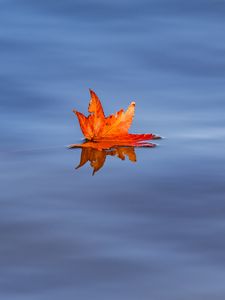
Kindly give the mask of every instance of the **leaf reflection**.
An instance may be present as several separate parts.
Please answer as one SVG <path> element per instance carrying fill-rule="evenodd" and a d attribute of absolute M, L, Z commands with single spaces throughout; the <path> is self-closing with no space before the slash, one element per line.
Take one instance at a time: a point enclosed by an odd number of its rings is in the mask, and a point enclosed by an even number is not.
<path fill-rule="evenodd" d="M 77 169 L 83 166 L 88 162 L 90 162 L 90 166 L 92 167 L 93 171 L 92 175 L 93 175 L 103 167 L 105 163 L 107 156 L 113 156 L 118 158 L 122 160 L 125 160 L 126 156 L 131 162 L 135 162 L 137 161 L 136 157 L 135 148 L 134 146 L 113 146 L 112 148 L 108 149 L 102 149 L 100 146 L 100 150 L 97 145 L 94 145 L 94 147 L 89 146 L 90 144 L 91 143 L 87 142 L 85 147 L 78 147 L 82 149 L 81 151 L 80 162 L 78 166 L 75 168 Z M 157 145 L 148 143 L 147 147 L 153 147 Z"/>

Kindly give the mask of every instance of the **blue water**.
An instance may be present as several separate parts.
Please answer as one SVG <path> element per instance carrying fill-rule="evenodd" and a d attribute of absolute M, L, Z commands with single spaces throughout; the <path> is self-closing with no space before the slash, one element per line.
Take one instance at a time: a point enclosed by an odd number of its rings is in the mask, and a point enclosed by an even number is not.
<path fill-rule="evenodd" d="M 225 116 L 225 0 L 156 0 L 106 1 L 0 0 L 0 7 L 0 171 L 0 298 L 6 300 L 48 300 L 52 299 L 105 300 L 150 300 L 221 300 L 225 299 Z M 67 150 L 66 145 L 80 142 L 82 135 L 71 109 L 87 112 L 89 97 L 88 87 L 94 89 L 102 101 L 107 115 L 127 106 L 134 99 L 137 106 L 132 132 L 146 133 L 151 132 L 164 137 L 154 149 L 135 149 L 137 162 L 123 161 L 114 156 L 108 156 L 103 167 L 93 177 L 89 163 L 75 171 L 80 159 L 80 150 Z"/>

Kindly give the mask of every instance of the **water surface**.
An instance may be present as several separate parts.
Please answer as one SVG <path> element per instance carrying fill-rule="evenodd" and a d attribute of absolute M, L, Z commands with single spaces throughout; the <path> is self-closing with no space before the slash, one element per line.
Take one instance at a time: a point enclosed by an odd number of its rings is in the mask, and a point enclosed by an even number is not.
<path fill-rule="evenodd" d="M 194 1 L 163 0 L 139 1 L 56 1 L 0 0 L 0 116 L 1 120 L 0 133 L 1 138 L 0 155 L 0 232 L 1 236 L 0 255 L 0 297 L 5 300 L 93 299 L 194 300 L 224 299 L 225 295 L 225 200 L 225 120 L 224 116 L 225 106 L 225 41 L 224 37 L 225 19 L 225 2 L 204 0 Z M 66 146 L 80 141 L 82 137 L 78 124 L 72 112 L 73 107 L 86 113 L 89 99 L 88 87 L 94 89 L 101 99 L 107 115 L 127 105 L 135 99 L 137 107 L 132 132 L 152 132 L 164 137 L 154 149 L 135 149 L 137 162 L 123 161 L 113 156 L 108 156 L 103 168 L 93 176 L 89 164 L 75 171 L 80 159 L 80 150 L 68 150 Z"/>

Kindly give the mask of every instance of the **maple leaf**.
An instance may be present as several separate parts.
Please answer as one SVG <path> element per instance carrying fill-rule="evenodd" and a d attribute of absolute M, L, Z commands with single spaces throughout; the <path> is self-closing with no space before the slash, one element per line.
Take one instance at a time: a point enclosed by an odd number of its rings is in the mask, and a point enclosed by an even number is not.
<path fill-rule="evenodd" d="M 91 99 L 89 105 L 88 110 L 90 114 L 87 117 L 81 113 L 75 110 L 73 110 L 78 119 L 82 133 L 88 142 L 80 144 L 73 144 L 68 147 L 73 148 L 80 148 L 89 147 L 100 150 L 105 149 L 109 149 L 116 146 L 151 147 L 155 145 L 143 141 L 156 139 L 161 138 L 153 134 L 130 134 L 128 131 L 132 123 L 134 117 L 135 111 L 135 102 L 131 102 L 131 103 L 126 111 L 122 109 L 116 113 L 106 117 L 101 103 L 98 97 L 94 91 L 90 90 Z"/>

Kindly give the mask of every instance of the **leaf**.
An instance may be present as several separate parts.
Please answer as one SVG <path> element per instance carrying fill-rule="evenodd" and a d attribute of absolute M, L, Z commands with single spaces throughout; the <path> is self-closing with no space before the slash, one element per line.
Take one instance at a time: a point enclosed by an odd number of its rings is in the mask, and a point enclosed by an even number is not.
<path fill-rule="evenodd" d="M 84 136 L 91 144 L 84 143 L 80 144 L 74 144 L 70 146 L 71 148 L 82 147 L 90 147 L 101 150 L 104 149 L 109 149 L 115 146 L 124 146 L 147 147 L 152 147 L 152 144 L 147 144 L 149 143 L 143 141 L 160 138 L 152 134 L 130 134 L 128 131 L 132 123 L 134 117 L 135 111 L 135 102 L 131 102 L 131 103 L 126 111 L 122 109 L 116 113 L 107 117 L 105 117 L 104 111 L 101 103 L 98 97 L 94 91 L 90 90 L 91 99 L 89 105 L 88 110 L 90 114 L 87 117 L 81 113 L 75 110 L 73 110 L 77 117 L 80 125 L 81 130 Z"/>

